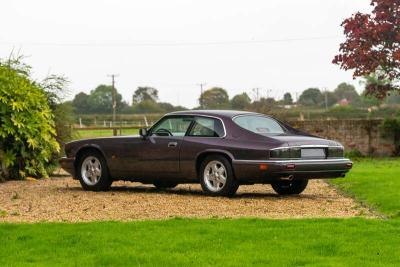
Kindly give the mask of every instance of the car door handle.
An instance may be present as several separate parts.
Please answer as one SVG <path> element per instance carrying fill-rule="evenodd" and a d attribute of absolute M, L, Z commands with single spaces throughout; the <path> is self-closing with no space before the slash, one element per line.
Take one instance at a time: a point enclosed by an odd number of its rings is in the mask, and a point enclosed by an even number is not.
<path fill-rule="evenodd" d="M 169 142 L 168 145 L 168 147 L 177 147 L 178 143 L 176 142 Z"/>

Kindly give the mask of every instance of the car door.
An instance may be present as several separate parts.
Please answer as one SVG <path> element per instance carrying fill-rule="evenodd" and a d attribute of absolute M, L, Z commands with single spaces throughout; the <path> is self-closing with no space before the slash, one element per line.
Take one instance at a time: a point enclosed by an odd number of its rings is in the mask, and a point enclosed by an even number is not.
<path fill-rule="evenodd" d="M 177 174 L 180 170 L 180 164 L 179 160 L 180 156 L 180 150 L 183 139 L 193 120 L 193 117 L 189 116 L 167 116 L 150 129 L 148 137 L 144 140 L 140 146 L 139 159 L 138 165 L 144 176 L 167 176 L 171 174 Z"/>
<path fill-rule="evenodd" d="M 224 138 L 226 134 L 225 128 L 222 120 L 212 117 L 200 116 L 196 116 L 193 123 L 185 137 L 180 149 L 180 170 L 183 176 L 189 179 L 197 179 L 196 160 L 197 156 L 203 152 L 210 151 L 221 151 L 225 150 Z"/>

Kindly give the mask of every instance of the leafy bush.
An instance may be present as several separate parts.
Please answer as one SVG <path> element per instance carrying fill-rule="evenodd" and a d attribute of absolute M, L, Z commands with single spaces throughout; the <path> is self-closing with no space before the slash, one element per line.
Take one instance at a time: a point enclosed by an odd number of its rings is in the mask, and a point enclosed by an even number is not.
<path fill-rule="evenodd" d="M 357 149 L 353 149 L 345 153 L 345 157 L 352 159 L 364 158 L 365 156 Z"/>
<path fill-rule="evenodd" d="M 28 176 L 41 177 L 47 177 L 52 157 L 55 152 L 59 151 L 60 147 L 55 138 L 56 134 L 54 122 L 54 117 L 49 106 L 46 94 L 39 84 L 33 81 L 30 77 L 30 68 L 16 60 L 9 60 L 5 62 L 0 62 L 0 175 L 1 179 L 5 179 L 18 178 L 22 179 Z"/>

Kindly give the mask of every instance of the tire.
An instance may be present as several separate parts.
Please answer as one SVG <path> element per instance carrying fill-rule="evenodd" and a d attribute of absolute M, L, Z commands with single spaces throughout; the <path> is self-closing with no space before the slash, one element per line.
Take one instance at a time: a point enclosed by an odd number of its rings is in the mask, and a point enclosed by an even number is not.
<path fill-rule="evenodd" d="M 271 185 L 274 191 L 280 195 L 290 195 L 299 194 L 303 192 L 307 186 L 308 185 L 308 181 L 307 179 L 303 179 L 301 180 L 283 181 L 279 181 L 271 183 Z"/>
<path fill-rule="evenodd" d="M 97 151 L 93 150 L 89 150 L 84 152 L 82 156 L 79 159 L 77 170 L 77 175 L 81 185 L 84 190 L 91 191 L 106 191 L 110 189 L 112 182 L 112 180 L 109 174 L 106 162 L 103 156 Z"/>
<path fill-rule="evenodd" d="M 212 155 L 205 158 L 201 164 L 199 173 L 199 177 L 202 188 L 205 194 L 212 196 L 233 196 L 236 192 L 239 186 L 239 185 L 235 179 L 232 167 L 229 161 L 225 157 L 218 155 Z"/>
<path fill-rule="evenodd" d="M 152 184 L 158 189 L 170 189 L 174 188 L 179 184 L 174 182 L 168 181 L 156 181 Z"/>

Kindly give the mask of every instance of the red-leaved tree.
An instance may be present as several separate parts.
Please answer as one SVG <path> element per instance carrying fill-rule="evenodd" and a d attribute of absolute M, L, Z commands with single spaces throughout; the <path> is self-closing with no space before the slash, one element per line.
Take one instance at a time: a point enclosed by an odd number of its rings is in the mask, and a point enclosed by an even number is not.
<path fill-rule="evenodd" d="M 377 79 L 370 79 L 371 82 L 367 83 L 366 90 L 366 94 L 382 99 L 385 98 L 390 91 L 400 91 L 400 87 L 399 83 L 400 79 L 400 0 L 372 0 L 370 4 L 374 7 L 371 14 L 364 14 L 359 12 L 343 21 L 344 32 L 346 36 L 346 41 L 340 45 L 340 53 L 334 57 L 333 63 L 340 65 L 342 69 L 354 71 L 353 78 L 359 77 L 373 76 Z"/>

